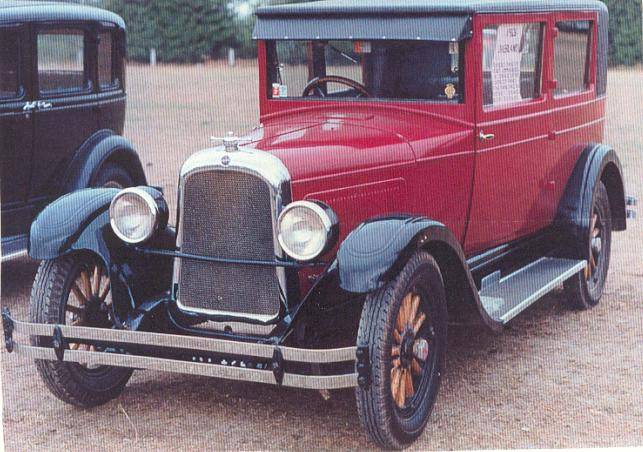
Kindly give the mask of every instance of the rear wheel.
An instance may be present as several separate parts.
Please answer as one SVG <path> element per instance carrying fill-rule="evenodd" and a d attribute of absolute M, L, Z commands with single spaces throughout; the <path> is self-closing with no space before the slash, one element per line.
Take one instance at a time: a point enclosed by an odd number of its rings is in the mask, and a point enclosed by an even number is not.
<path fill-rule="evenodd" d="M 30 321 L 37 323 L 61 324 L 104 328 L 112 328 L 112 322 L 109 316 L 111 300 L 109 278 L 103 264 L 96 257 L 86 254 L 75 254 L 41 262 L 33 287 L 30 302 Z M 106 366 L 93 366 L 83 363 L 36 360 L 36 366 L 41 377 L 51 392 L 60 399 L 71 404 L 88 407 L 104 403 L 118 396 L 131 376 L 132 369 Z M 97 351 L 93 345 L 78 343 L 70 343 L 66 345 L 70 350 Z M 32 336 L 31 343 L 36 346 L 51 346 L 51 338 Z"/>
<path fill-rule="evenodd" d="M 585 310 L 597 305 L 602 295 L 609 267 L 611 244 L 611 211 L 607 191 L 603 183 L 599 182 L 595 193 L 591 212 L 588 242 L 588 248 L 586 253 L 588 264 L 584 272 L 581 272 L 568 280 L 564 284 L 568 304 L 574 309 Z"/>
<path fill-rule="evenodd" d="M 440 270 L 432 256 L 425 252 L 417 252 L 408 262 L 396 278 L 388 284 L 366 298 L 358 332 L 358 344 L 368 345 L 371 368 L 371 385 L 366 388 L 357 387 L 356 392 L 358 412 L 363 425 L 372 440 L 381 447 L 399 449 L 408 445 L 420 436 L 426 425 L 438 392 L 446 350 L 447 326 L 446 298 Z"/>
<path fill-rule="evenodd" d="M 98 172 L 94 178 L 92 185 L 93 187 L 116 188 L 120 189 L 132 186 L 134 185 L 134 181 L 130 174 L 121 166 L 115 163 L 109 162 L 104 164 L 99 168 Z"/>

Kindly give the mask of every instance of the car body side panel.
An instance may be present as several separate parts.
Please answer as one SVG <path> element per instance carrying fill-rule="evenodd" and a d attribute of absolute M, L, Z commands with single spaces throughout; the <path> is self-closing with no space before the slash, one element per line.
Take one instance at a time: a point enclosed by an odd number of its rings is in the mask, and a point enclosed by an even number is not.
<path fill-rule="evenodd" d="M 478 16 L 474 23 L 476 44 L 482 53 L 482 29 L 486 24 L 537 21 L 545 25 L 544 31 L 541 97 L 506 107 L 483 107 L 480 99 L 477 106 L 477 133 L 494 133 L 495 139 L 488 141 L 478 141 L 475 180 L 470 218 L 465 245 L 468 255 L 538 232 L 552 223 L 568 179 L 582 149 L 576 143 L 601 142 L 603 134 L 604 98 L 596 98 L 594 81 L 596 72 L 596 26 L 593 35 L 589 62 L 590 85 L 586 91 L 562 98 L 554 98 L 553 30 L 557 20 L 596 20 L 596 14 L 585 12 L 562 12 L 534 15 L 513 15 L 509 18 L 499 15 Z M 476 61 L 477 80 L 482 80 L 482 62 Z"/>
<path fill-rule="evenodd" d="M 2 199 L 2 237 L 24 234 L 27 226 L 33 216 L 33 207 L 28 204 L 28 198 L 32 167 L 33 139 L 33 114 L 22 110 L 26 102 L 30 100 L 31 89 L 29 65 L 31 60 L 27 57 L 30 53 L 29 27 L 25 25 L 10 25 L 1 26 L 2 32 L 12 36 L 17 36 L 19 44 L 18 66 L 12 69 L 17 71 L 20 92 L 14 97 L 0 100 L 0 148 L 1 170 L 0 176 Z"/>

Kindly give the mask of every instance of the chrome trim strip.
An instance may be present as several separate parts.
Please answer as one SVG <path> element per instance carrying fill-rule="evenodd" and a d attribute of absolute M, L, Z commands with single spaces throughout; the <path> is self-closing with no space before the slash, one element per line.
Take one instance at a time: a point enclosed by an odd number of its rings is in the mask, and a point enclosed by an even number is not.
<path fill-rule="evenodd" d="M 24 250 L 21 250 L 6 254 L 2 254 L 0 261 L 0 263 L 3 263 L 11 261 L 15 259 L 21 258 L 27 256 L 28 256 L 28 250 L 26 249 L 22 249 Z"/>
<path fill-rule="evenodd" d="M 181 373 L 277 385 L 275 377 L 271 371 L 199 362 L 193 362 L 145 356 L 74 350 L 65 350 L 63 360 L 91 365 L 103 365 L 154 370 L 168 372 Z M 358 373 L 324 376 L 311 376 L 288 373 L 284 373 L 282 386 L 312 389 L 336 389 L 353 387 L 357 386 Z M 15 344 L 13 349 L 17 352 L 35 359 L 57 360 L 54 349 L 49 348 Z"/>
<path fill-rule="evenodd" d="M 108 329 L 89 327 L 35 323 L 30 323 L 12 319 L 14 326 L 14 333 L 23 335 L 52 336 L 55 328 L 59 327 L 63 336 L 68 338 L 142 345 L 147 345 L 235 355 L 241 355 L 272 359 L 276 346 L 281 351 L 284 360 L 311 363 L 330 363 L 356 360 L 356 347 L 347 347 L 331 349 L 308 349 L 243 342 L 203 337 L 150 332 Z"/>
<path fill-rule="evenodd" d="M 235 152 L 227 151 L 223 145 L 212 148 L 205 149 L 194 154 L 185 161 L 181 169 L 179 179 L 177 210 L 177 248 L 181 251 L 183 223 L 181 213 L 183 209 L 183 193 L 186 181 L 190 176 L 203 171 L 237 171 L 251 174 L 261 179 L 269 186 L 271 195 L 271 212 L 273 225 L 273 240 L 276 259 L 284 259 L 285 255 L 279 243 L 277 236 L 277 222 L 284 206 L 291 201 L 291 178 L 288 170 L 281 160 L 268 152 L 240 146 Z M 279 316 L 279 310 L 272 315 L 255 315 L 239 312 L 223 311 L 189 307 L 184 305 L 180 301 L 180 274 L 181 260 L 177 259 L 174 264 L 173 283 L 179 285 L 176 301 L 179 308 L 185 311 L 215 316 L 219 315 L 240 319 L 251 319 L 266 323 L 273 321 Z M 287 296 L 286 269 L 278 267 L 276 272 L 279 283 L 281 295 L 280 305 L 287 305 Z"/>

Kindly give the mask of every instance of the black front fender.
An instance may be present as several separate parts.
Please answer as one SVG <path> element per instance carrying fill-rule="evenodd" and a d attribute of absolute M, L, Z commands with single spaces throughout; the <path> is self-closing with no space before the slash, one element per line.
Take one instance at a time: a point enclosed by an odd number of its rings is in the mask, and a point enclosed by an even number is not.
<path fill-rule="evenodd" d="M 29 239 L 29 254 L 32 258 L 42 260 L 55 258 L 76 250 L 89 250 L 99 255 L 107 264 L 110 260 L 110 253 L 105 240 L 103 227 L 109 224 L 109 215 L 108 210 L 112 199 L 120 190 L 113 188 L 100 188 L 98 189 L 86 189 L 67 194 L 47 206 L 37 217 L 32 224 Z"/>
<path fill-rule="evenodd" d="M 350 233 L 341 245 L 337 255 L 337 262 L 339 273 L 339 285 L 345 291 L 355 293 L 369 293 L 383 286 L 398 273 L 411 255 L 417 250 L 421 249 L 431 253 L 436 260 L 441 270 L 449 305 L 449 315 L 452 320 L 482 324 L 496 331 L 501 330 L 501 325 L 490 317 L 481 304 L 477 288 L 469 270 L 463 250 L 453 233 L 442 223 L 424 217 L 402 216 L 375 218 L 363 223 Z"/>
<path fill-rule="evenodd" d="M 47 206 L 37 217 L 32 224 L 29 240 L 29 254 L 33 259 L 46 260 L 54 259 L 75 252 L 87 252 L 95 254 L 102 260 L 109 272 L 113 299 L 119 315 L 124 318 L 130 310 L 152 297 L 170 289 L 173 260 L 168 257 L 142 255 L 116 237 L 111 228 L 109 217 L 109 205 L 119 189 L 103 188 L 81 190 L 65 195 Z M 149 245 L 159 249 L 175 249 L 175 230 L 164 225 L 150 238 Z M 149 187 L 141 187 L 155 196 L 161 196 L 161 192 Z"/>
<path fill-rule="evenodd" d="M 363 223 L 350 233 L 342 243 L 337 254 L 340 282 L 342 289 L 352 292 L 361 293 L 370 292 L 380 287 L 388 280 L 387 276 L 394 274 L 409 247 L 423 230 L 433 236 L 437 234 L 441 239 L 459 247 L 453 236 L 443 224 L 435 221 L 420 217 L 395 216 L 397 217 L 376 218 Z"/>

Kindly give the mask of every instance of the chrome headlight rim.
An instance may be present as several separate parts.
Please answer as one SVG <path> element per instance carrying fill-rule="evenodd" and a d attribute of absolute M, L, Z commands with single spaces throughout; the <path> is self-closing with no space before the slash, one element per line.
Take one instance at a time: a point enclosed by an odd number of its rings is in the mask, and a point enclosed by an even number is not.
<path fill-rule="evenodd" d="M 111 201 L 109 209 L 110 224 L 113 232 L 119 239 L 128 244 L 139 244 L 149 240 L 158 228 L 160 220 L 160 209 L 154 197 L 146 191 L 136 187 L 128 187 L 118 192 Z M 153 219 L 152 226 L 145 236 L 141 239 L 133 240 L 124 234 L 118 229 L 115 218 L 114 212 L 117 201 L 126 195 L 135 195 L 141 198 L 148 208 Z"/>
<path fill-rule="evenodd" d="M 277 222 L 277 240 L 284 253 L 299 262 L 309 262 L 317 258 L 325 253 L 335 244 L 338 234 L 338 222 L 336 214 L 330 207 L 319 201 L 302 200 L 300 201 L 295 201 L 287 205 L 280 213 Z M 295 252 L 289 248 L 283 236 L 281 225 L 283 220 L 289 212 L 297 208 L 303 208 L 311 209 L 320 220 L 324 229 L 325 237 L 324 245 L 315 253 L 310 255 L 302 255 Z"/>

